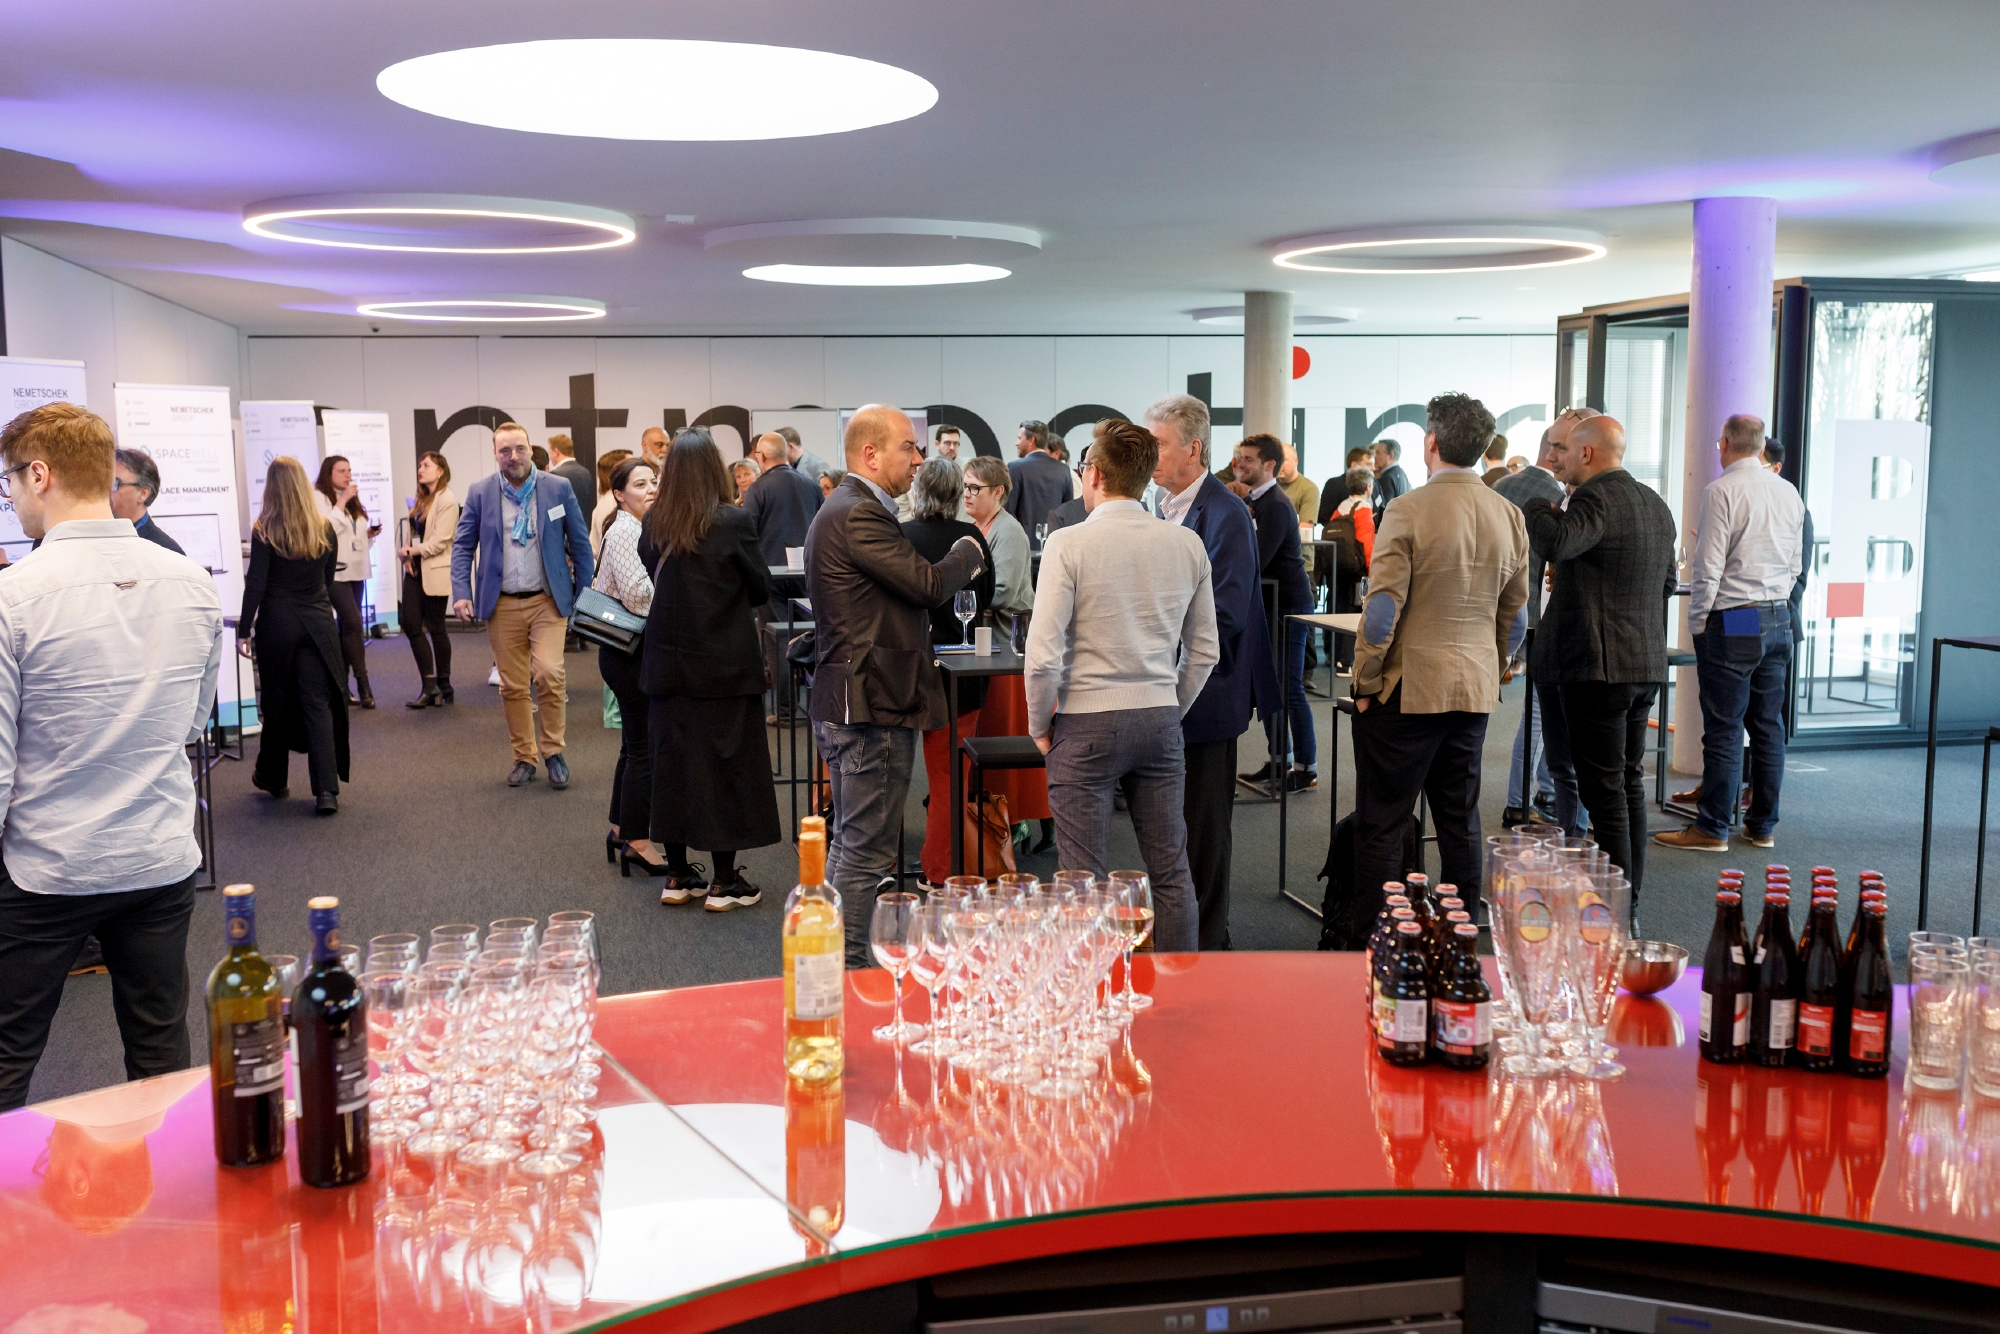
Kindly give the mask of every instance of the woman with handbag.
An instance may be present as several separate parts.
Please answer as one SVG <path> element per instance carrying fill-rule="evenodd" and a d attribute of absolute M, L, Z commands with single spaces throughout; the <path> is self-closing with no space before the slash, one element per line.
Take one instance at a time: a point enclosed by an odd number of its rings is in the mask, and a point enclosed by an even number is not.
<path fill-rule="evenodd" d="M 408 708 L 419 709 L 451 702 L 455 698 L 450 679 L 451 655 L 446 619 L 451 590 L 451 552 L 461 510 L 460 503 L 448 486 L 451 475 L 449 464 L 441 453 L 429 450 L 421 457 L 417 469 L 417 494 L 409 511 L 410 541 L 398 552 L 403 565 L 402 619 L 423 684 L 419 698 L 405 702 Z"/>
<path fill-rule="evenodd" d="M 329 455 L 322 461 L 314 488 L 317 510 L 334 528 L 337 558 L 336 576 L 331 588 L 332 605 L 337 616 L 346 669 L 353 672 L 357 692 L 348 701 L 370 711 L 376 707 L 367 672 L 361 589 L 372 573 L 371 542 L 381 532 L 381 523 L 371 521 L 367 510 L 359 498 L 350 463 L 344 456 Z M 340 673 L 345 690 L 347 670 Z"/>
<path fill-rule="evenodd" d="M 669 864 L 661 903 L 676 904 L 701 896 L 712 912 L 753 905 L 762 895 L 735 863 L 737 851 L 780 843 L 783 837 L 772 779 L 762 701 L 767 676 L 753 612 L 771 599 L 769 570 L 759 546 L 754 517 L 730 501 L 732 482 L 708 431 L 689 427 L 679 433 L 663 458 L 659 497 L 643 525 L 638 554 L 654 570 L 654 594 L 645 628 L 641 678 L 646 695 L 652 759 L 652 834 Z M 712 886 L 688 856 L 689 845 L 712 852 L 715 867 Z"/>
<path fill-rule="evenodd" d="M 648 700 L 640 681 L 639 643 L 626 650 L 602 643 L 598 651 L 601 676 L 619 703 L 622 746 L 614 773 L 606 847 L 607 859 L 618 863 L 622 876 L 629 877 L 635 865 L 645 875 L 665 876 L 669 869 L 650 840 L 652 784 L 652 769 L 648 735 Z M 618 505 L 604 535 L 602 554 L 592 589 L 610 597 L 641 619 L 647 616 L 653 601 L 653 581 L 637 550 L 642 522 L 655 501 L 658 484 L 653 466 L 642 456 L 629 456 L 611 473 L 609 493 Z"/>

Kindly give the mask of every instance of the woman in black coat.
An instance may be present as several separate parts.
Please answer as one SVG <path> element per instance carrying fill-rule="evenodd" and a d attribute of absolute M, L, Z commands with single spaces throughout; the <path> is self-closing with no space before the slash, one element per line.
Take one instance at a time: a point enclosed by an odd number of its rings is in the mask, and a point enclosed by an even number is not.
<path fill-rule="evenodd" d="M 753 610 L 770 601 L 770 581 L 752 517 L 730 502 L 731 484 L 720 454 L 706 429 L 683 429 L 662 460 L 658 496 L 645 521 L 637 552 L 647 567 L 656 571 L 639 675 L 646 695 L 653 765 L 652 840 L 669 864 L 661 901 L 670 904 L 705 896 L 710 911 L 758 903 L 762 891 L 744 879 L 734 859 L 737 851 L 779 843 L 783 837 L 772 780 L 762 702 L 767 680 Z M 689 846 L 712 851 L 715 869 L 712 887 L 687 856 Z"/>
<path fill-rule="evenodd" d="M 252 527 L 251 554 L 238 630 L 239 643 L 258 665 L 262 730 L 252 784 L 276 798 L 288 797 L 289 755 L 295 750 L 306 754 L 317 814 L 335 814 L 340 781 L 349 775 L 348 727 L 342 654 L 330 595 L 338 558 L 332 527 L 317 514 L 302 464 L 282 455 L 270 463 L 261 515 Z"/>

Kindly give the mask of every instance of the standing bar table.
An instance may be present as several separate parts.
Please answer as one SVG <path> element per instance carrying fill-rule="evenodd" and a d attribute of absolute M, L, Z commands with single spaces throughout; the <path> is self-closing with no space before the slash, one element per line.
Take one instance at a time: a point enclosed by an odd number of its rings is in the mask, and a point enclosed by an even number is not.
<path fill-rule="evenodd" d="M 1279 821 L 1278 882 L 1279 897 L 1290 901 L 1316 916 L 1323 916 L 1321 911 L 1289 891 L 1287 877 L 1288 831 L 1288 784 L 1281 780 L 1278 785 Z M 1337 706 L 1330 710 L 1330 725 L 1327 740 L 1327 788 L 1329 804 L 1329 838 L 1337 818 L 1336 813 L 1339 762 L 1338 757 L 1338 718 L 1340 710 Z M 1307 613 L 1290 615 L 1284 619 L 1323 630 L 1344 633 L 1357 633 L 1361 618 L 1359 613 Z M 1280 721 L 1281 747 L 1285 724 Z"/>
<path fill-rule="evenodd" d="M 961 679 L 1015 676 L 1024 674 L 1025 659 L 1010 648 L 996 644 L 991 655 L 978 655 L 973 650 L 934 646 L 936 665 L 944 672 L 948 701 L 948 731 L 951 768 L 950 795 L 950 865 L 952 875 L 964 875 L 963 817 L 964 782 L 958 723 L 958 684 Z"/>
<path fill-rule="evenodd" d="M 1938 745 L 1937 720 L 1942 649 L 1947 646 L 1972 650 L 2000 652 L 2000 636 L 1940 637 L 1934 639 L 1930 681 L 1925 789 L 1919 891 L 1918 930 L 1927 930 L 1928 887 L 1931 858 L 1935 772 Z"/>

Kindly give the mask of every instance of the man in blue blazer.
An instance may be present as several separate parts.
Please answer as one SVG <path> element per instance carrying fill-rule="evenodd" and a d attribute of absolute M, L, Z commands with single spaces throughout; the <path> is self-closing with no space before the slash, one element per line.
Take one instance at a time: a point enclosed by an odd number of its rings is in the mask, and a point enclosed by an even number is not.
<path fill-rule="evenodd" d="M 500 690 L 515 760 L 507 784 L 516 788 L 534 780 L 537 760 L 546 761 L 551 787 L 565 789 L 571 776 L 563 754 L 567 704 L 564 640 L 577 595 L 591 583 L 593 568 L 586 510 L 564 477 L 534 468 L 527 430 L 511 421 L 494 429 L 493 446 L 498 472 L 473 483 L 467 491 L 452 550 L 453 612 L 462 619 L 484 618 L 501 681 Z M 539 709 L 539 736 L 530 699 L 531 681 Z"/>
<path fill-rule="evenodd" d="M 1265 713 L 1279 705 L 1277 678 L 1263 616 L 1258 539 L 1248 506 L 1208 471 L 1210 420 L 1207 405 L 1192 396 L 1176 393 L 1149 407 L 1144 421 L 1160 446 L 1154 480 L 1161 490 L 1161 517 L 1192 529 L 1201 538 L 1210 562 L 1220 660 L 1193 705 L 1182 718 L 1186 767 L 1184 794 L 1188 858 L 1199 911 L 1199 949 L 1227 949 L 1233 805 L 1238 740 L 1248 727 L 1253 709 Z"/>

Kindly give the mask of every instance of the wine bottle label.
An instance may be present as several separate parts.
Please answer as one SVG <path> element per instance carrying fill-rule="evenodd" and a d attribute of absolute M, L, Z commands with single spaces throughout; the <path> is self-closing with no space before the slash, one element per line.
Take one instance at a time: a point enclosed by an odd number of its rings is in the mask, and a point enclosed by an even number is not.
<path fill-rule="evenodd" d="M 1428 1002 L 1423 1000 L 1394 1000 L 1391 1041 L 1397 1044 L 1423 1044 L 1427 1040 L 1429 1023 Z"/>
<path fill-rule="evenodd" d="M 1798 1002 L 1794 1000 L 1773 998 L 1770 1003 L 1769 1017 L 1766 1041 L 1770 1049 L 1788 1049 L 1793 1047 L 1797 1021 Z"/>
<path fill-rule="evenodd" d="M 1729 947 L 1733 962 L 1739 965 L 1745 964 L 1743 947 L 1739 944 L 1733 944 Z"/>
<path fill-rule="evenodd" d="M 791 958 L 794 974 L 794 1018 L 802 1021 L 831 1019 L 841 1016 L 843 1001 L 844 961 L 841 953 L 834 951 L 821 953 L 796 953 Z"/>
<path fill-rule="evenodd" d="M 1700 995 L 1699 1040 L 1704 1043 L 1709 1043 L 1712 1039 L 1713 998 L 1711 993 L 1704 991 Z"/>
<path fill-rule="evenodd" d="M 1798 1010 L 1797 1027 L 1797 1039 L 1798 1049 L 1802 1055 L 1827 1056 L 1832 1055 L 1833 1030 L 1835 1015 L 1834 1007 L 1801 1003 Z"/>
<path fill-rule="evenodd" d="M 1886 1012 L 1856 1009 L 1852 1013 L 1850 1035 L 1850 1060 L 1880 1062 L 1886 1058 L 1888 1016 Z"/>
<path fill-rule="evenodd" d="M 1732 1027 L 1731 1046 L 1740 1048 L 1747 1045 L 1750 1039 L 1751 1019 L 1751 996 L 1747 993 L 1740 993 L 1734 996 L 1734 1017 Z"/>
<path fill-rule="evenodd" d="M 285 1065 L 285 1034 L 279 1018 L 274 1015 L 249 1023 L 239 1023 L 231 1025 L 231 1046 L 235 1076 L 234 1095 L 240 1098 L 259 1096 L 282 1088 Z"/>
<path fill-rule="evenodd" d="M 254 896 L 248 893 L 229 894 L 224 900 L 225 916 L 225 936 L 230 947 L 246 946 L 255 947 L 256 939 Z"/>
<path fill-rule="evenodd" d="M 1491 1041 L 1491 1007 L 1489 1002 L 1462 1002 L 1439 1000 L 1431 1003 L 1433 1023 L 1433 1046 L 1452 1055 L 1468 1055 L 1489 1046 Z"/>
<path fill-rule="evenodd" d="M 369 1098 L 368 1045 L 365 1024 L 357 1015 L 350 1034 L 335 1037 L 332 1042 L 335 1071 L 335 1113 L 342 1115 L 367 1107 Z"/>

